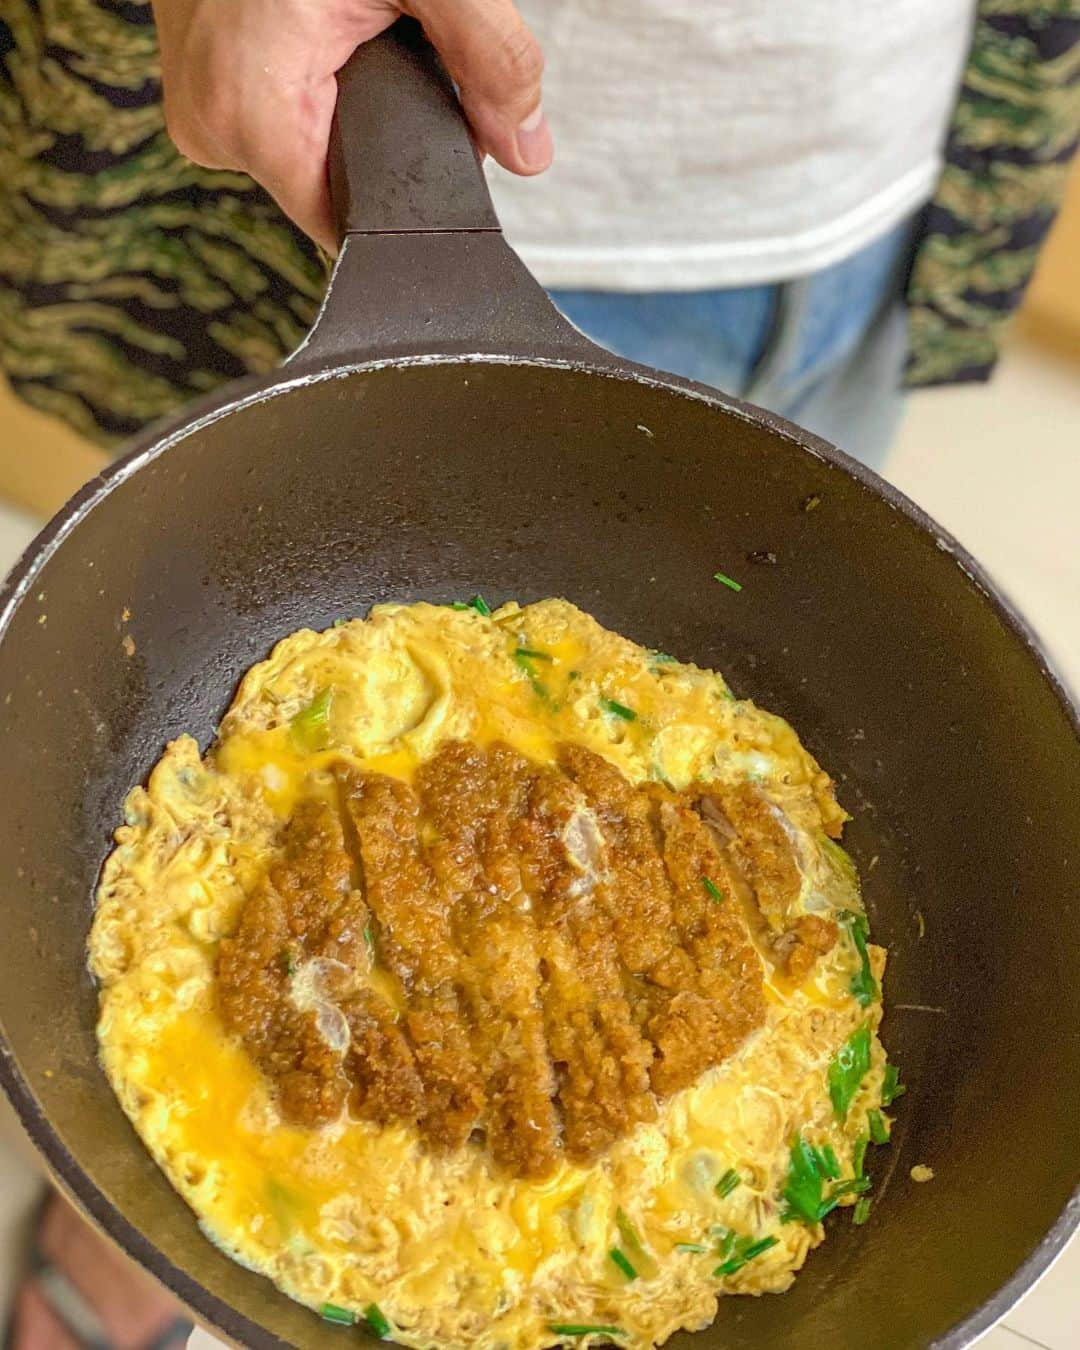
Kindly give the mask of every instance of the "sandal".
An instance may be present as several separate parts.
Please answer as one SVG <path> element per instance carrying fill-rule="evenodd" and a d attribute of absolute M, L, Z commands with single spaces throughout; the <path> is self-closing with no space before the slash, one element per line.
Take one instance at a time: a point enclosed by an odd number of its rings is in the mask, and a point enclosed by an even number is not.
<path fill-rule="evenodd" d="M 29 1260 L 10 1315 L 4 1339 L 4 1350 L 59 1350 L 58 1331 L 79 1350 L 184 1350 L 193 1327 L 174 1300 L 88 1226 L 57 1193 L 48 1193 L 39 1210 Z M 118 1327 L 125 1315 L 117 1315 L 116 1304 L 124 1300 L 137 1329 L 127 1336 Z M 114 1298 L 112 1316 L 108 1311 L 108 1297 Z M 94 1301 L 87 1295 L 88 1286 L 94 1289 Z"/>

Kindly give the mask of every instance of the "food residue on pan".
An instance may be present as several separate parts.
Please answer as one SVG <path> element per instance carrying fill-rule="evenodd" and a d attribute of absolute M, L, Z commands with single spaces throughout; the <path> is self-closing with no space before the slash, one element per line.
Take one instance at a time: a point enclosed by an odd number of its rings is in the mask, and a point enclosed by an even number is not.
<path fill-rule="evenodd" d="M 869 1217 L 867 1147 L 889 1140 L 889 1107 L 903 1089 L 878 1040 L 884 951 L 870 943 L 854 865 L 837 842 L 844 819 L 829 780 L 784 721 L 734 697 L 720 676 L 621 639 L 563 600 L 491 610 L 479 598 L 468 605 L 379 606 L 370 616 L 292 635 L 247 674 L 207 756 L 189 736 L 171 743 L 145 788 L 133 789 L 100 885 L 89 956 L 102 990 L 99 1038 L 105 1072 L 147 1146 L 215 1243 L 336 1324 L 357 1321 L 406 1345 L 515 1347 L 610 1341 L 641 1348 L 710 1323 L 720 1294 L 782 1292 L 841 1207 L 860 1225 Z"/>

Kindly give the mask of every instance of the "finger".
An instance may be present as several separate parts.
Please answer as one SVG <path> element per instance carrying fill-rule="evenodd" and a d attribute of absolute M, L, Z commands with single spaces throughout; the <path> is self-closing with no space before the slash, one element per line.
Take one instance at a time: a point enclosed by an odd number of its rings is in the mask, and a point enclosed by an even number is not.
<path fill-rule="evenodd" d="M 335 254 L 339 245 L 331 209 L 326 162 L 330 131 L 337 94 L 335 76 L 328 75 L 295 91 L 273 89 L 251 99 L 236 129 L 237 162 L 272 195 L 285 214 L 327 251 Z"/>
<path fill-rule="evenodd" d="M 540 47 L 510 0 L 413 0 L 408 9 L 418 18 L 459 88 L 463 105 L 481 149 L 492 155 L 503 167 L 522 175 L 537 174 L 549 166 L 553 153 L 551 137 L 541 106 L 541 83 L 544 63 Z"/>

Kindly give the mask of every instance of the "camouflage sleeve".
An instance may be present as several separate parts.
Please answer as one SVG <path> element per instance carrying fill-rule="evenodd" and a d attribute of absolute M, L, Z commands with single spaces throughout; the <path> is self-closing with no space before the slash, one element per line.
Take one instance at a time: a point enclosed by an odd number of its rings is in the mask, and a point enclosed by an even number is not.
<path fill-rule="evenodd" d="M 315 246 L 286 220 L 268 196 L 242 174 L 201 169 L 180 157 L 164 130 L 155 32 L 149 0 L 3 0 L 0 4 L 0 364 L 16 392 L 30 404 L 62 418 L 99 443 L 112 444 L 226 379 L 269 368 L 298 344 L 312 321 L 325 286 L 327 266 Z"/>
<path fill-rule="evenodd" d="M 913 386 L 988 379 L 995 364 L 1004 327 L 1020 303 L 1063 194 L 1069 165 L 1080 133 L 1080 4 L 1075 0 L 980 0 L 970 53 L 946 150 L 946 165 L 926 217 L 923 235 L 916 251 L 908 292 L 910 352 L 905 382 Z"/>

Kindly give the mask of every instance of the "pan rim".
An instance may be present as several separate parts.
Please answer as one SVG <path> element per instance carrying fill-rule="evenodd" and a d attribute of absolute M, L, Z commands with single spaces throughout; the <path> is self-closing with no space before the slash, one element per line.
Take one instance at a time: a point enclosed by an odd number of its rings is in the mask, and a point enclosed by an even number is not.
<path fill-rule="evenodd" d="M 1080 703 L 1030 623 L 970 552 L 902 491 L 836 447 L 783 418 L 704 385 L 612 358 L 598 348 L 595 360 L 552 350 L 533 355 L 436 351 L 342 363 L 324 369 L 289 368 L 237 381 L 189 406 L 184 413 L 150 425 L 125 452 L 81 488 L 36 535 L 0 587 L 0 644 L 35 578 L 74 528 L 120 485 L 175 444 L 233 412 L 302 387 L 352 375 L 425 366 L 514 365 L 571 372 L 642 385 L 701 402 L 768 430 L 854 479 L 904 517 L 951 559 L 1009 632 L 1025 648 L 1080 743 Z M 276 1350 L 286 1344 L 190 1276 L 127 1219 L 90 1178 L 67 1147 L 33 1093 L 0 1024 L 0 1081 L 27 1135 L 61 1189 L 106 1237 L 144 1268 L 218 1334 L 256 1350 Z M 929 1350 L 962 1350 L 994 1326 L 1048 1272 L 1080 1225 L 1080 1184 L 1072 1192 L 1053 1224 L 1011 1276 L 973 1311 L 926 1344 Z"/>

